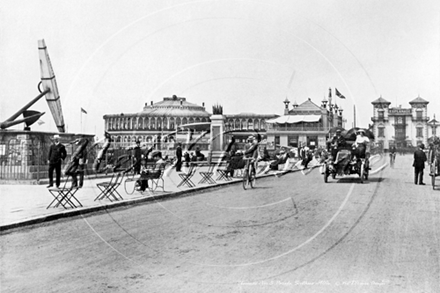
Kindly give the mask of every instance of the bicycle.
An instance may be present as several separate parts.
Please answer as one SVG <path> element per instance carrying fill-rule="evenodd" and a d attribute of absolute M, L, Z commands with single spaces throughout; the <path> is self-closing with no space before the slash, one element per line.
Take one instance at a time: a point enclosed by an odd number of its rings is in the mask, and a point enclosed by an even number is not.
<path fill-rule="evenodd" d="M 254 159 L 252 158 L 243 158 L 246 162 L 244 169 L 243 180 L 243 188 L 245 191 L 249 185 L 252 188 L 254 188 L 256 180 L 256 173 L 254 163 Z"/>

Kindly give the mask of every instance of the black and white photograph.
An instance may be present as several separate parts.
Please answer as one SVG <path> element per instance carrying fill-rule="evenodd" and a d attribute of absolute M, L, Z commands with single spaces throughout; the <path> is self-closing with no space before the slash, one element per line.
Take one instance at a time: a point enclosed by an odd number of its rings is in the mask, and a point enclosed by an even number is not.
<path fill-rule="evenodd" d="M 71 0 L 3 0 L 0 5 L 0 292 L 234 292 L 238 293 L 279 292 L 384 292 L 440 292 L 440 2 L 433 0 L 270 0 Z"/>

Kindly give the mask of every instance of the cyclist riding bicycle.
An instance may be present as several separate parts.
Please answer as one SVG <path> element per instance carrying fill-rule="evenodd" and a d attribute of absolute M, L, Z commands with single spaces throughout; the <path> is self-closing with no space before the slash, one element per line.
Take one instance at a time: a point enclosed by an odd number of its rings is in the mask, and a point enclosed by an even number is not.
<path fill-rule="evenodd" d="M 256 167 L 258 155 L 258 147 L 260 140 L 261 142 L 261 137 L 259 134 L 255 134 L 255 135 L 249 137 L 248 140 L 251 144 L 250 146 L 244 153 L 245 158 L 252 158 L 251 162 L 249 163 L 252 163 L 252 169 L 254 174 L 256 174 Z"/>

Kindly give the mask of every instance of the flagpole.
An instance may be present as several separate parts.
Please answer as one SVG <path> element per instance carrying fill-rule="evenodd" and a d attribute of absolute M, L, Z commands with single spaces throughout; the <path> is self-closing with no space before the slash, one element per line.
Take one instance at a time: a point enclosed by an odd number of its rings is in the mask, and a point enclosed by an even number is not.
<path fill-rule="evenodd" d="M 82 109 L 80 109 L 80 133 L 82 133 Z"/>
<path fill-rule="evenodd" d="M 356 126 L 356 108 L 354 104 L 353 107 L 353 111 L 354 117 L 354 121 L 353 122 L 355 128 Z"/>

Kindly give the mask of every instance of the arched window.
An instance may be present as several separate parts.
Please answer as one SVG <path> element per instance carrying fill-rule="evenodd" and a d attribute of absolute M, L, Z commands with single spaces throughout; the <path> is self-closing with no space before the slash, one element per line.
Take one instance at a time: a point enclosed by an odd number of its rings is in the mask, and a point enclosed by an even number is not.
<path fill-rule="evenodd" d="M 194 122 L 194 118 L 192 117 L 190 118 L 189 119 L 189 124 L 195 123 Z"/>
<path fill-rule="evenodd" d="M 169 129 L 168 120 L 165 116 L 163 119 L 163 129 Z"/>
<path fill-rule="evenodd" d="M 170 130 L 174 130 L 175 128 L 175 118 L 170 118 L 169 121 L 169 128 Z"/>
<path fill-rule="evenodd" d="M 183 118 L 182 121 L 182 125 L 184 125 L 189 124 L 187 122 L 187 118 Z"/>

